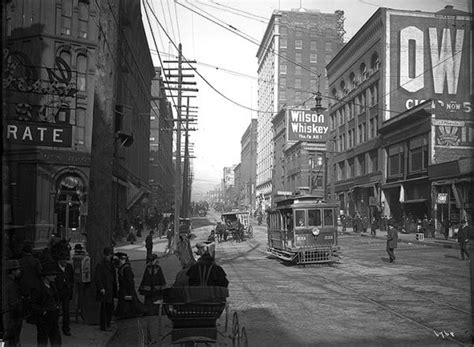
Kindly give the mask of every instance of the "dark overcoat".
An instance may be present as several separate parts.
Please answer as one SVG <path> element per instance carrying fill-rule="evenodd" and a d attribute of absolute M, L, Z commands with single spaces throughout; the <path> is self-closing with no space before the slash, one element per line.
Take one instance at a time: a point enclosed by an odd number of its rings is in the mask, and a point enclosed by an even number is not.
<path fill-rule="evenodd" d="M 388 227 L 387 236 L 387 248 L 393 249 L 397 248 L 398 238 L 398 232 L 396 228 L 392 226 L 390 226 Z"/>
<path fill-rule="evenodd" d="M 58 264 L 57 269 L 59 273 L 56 277 L 55 282 L 56 287 L 58 291 L 60 298 L 64 299 L 67 298 L 72 301 L 74 282 L 74 271 L 72 266 L 70 263 L 66 263 L 64 271 L 63 271 Z"/>
<path fill-rule="evenodd" d="M 102 261 L 102 262 L 98 264 L 95 271 L 94 282 L 96 287 L 97 293 L 97 300 L 101 301 L 103 300 L 108 303 L 113 303 L 113 299 L 117 296 L 117 276 L 115 268 L 111 262 Z M 105 289 L 105 296 L 100 293 L 100 289 Z"/>

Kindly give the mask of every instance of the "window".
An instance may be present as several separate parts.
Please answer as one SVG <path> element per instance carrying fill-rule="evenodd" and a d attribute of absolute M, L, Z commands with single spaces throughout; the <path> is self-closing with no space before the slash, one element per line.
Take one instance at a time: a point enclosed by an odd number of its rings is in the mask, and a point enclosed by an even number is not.
<path fill-rule="evenodd" d="M 317 54 L 315 53 L 310 53 L 310 63 L 317 63 Z"/>
<path fill-rule="evenodd" d="M 324 209 L 324 225 L 327 226 L 334 226 L 334 221 L 333 210 L 331 209 Z"/>
<path fill-rule="evenodd" d="M 354 159 L 348 159 L 347 163 L 348 163 L 347 179 L 348 178 L 350 178 L 355 177 L 354 166 Z"/>
<path fill-rule="evenodd" d="M 297 52 L 295 55 L 295 61 L 298 62 L 302 62 L 302 53 Z"/>
<path fill-rule="evenodd" d="M 281 38 L 280 41 L 280 48 L 287 48 L 287 39 Z"/>
<path fill-rule="evenodd" d="M 369 153 L 369 161 L 370 169 L 369 167 L 370 172 L 374 172 L 378 171 L 378 152 L 379 151 L 375 150 Z"/>
<path fill-rule="evenodd" d="M 302 80 L 300 78 L 296 78 L 295 81 L 295 88 L 302 88 Z"/>
<path fill-rule="evenodd" d="M 338 178 L 342 180 L 347 178 L 346 173 L 345 165 L 344 161 L 343 161 L 338 164 Z"/>
<path fill-rule="evenodd" d="M 365 154 L 363 154 L 357 157 L 358 166 L 357 173 L 359 175 L 365 175 L 366 173 L 366 167 L 365 158 Z"/>
<path fill-rule="evenodd" d="M 358 125 L 358 144 L 359 144 L 363 143 L 366 139 L 365 128 L 365 122 L 364 122 Z"/>
<path fill-rule="evenodd" d="M 427 170 L 428 162 L 428 151 L 427 140 L 426 136 L 421 136 L 410 140 L 409 143 L 409 173 L 415 173 Z"/>
<path fill-rule="evenodd" d="M 378 102 L 378 88 L 377 84 L 373 84 L 370 88 L 369 90 L 370 98 L 370 106 L 373 106 L 377 104 Z"/>
<path fill-rule="evenodd" d="M 399 144 L 388 147 L 388 176 L 390 177 L 402 175 L 404 171 L 404 150 L 402 144 Z"/>
<path fill-rule="evenodd" d="M 286 27 L 282 26 L 280 28 L 280 34 L 283 35 L 287 35 L 287 33 L 288 31 Z"/>
<path fill-rule="evenodd" d="M 327 41 L 326 43 L 325 41 L 325 50 L 329 52 L 332 51 L 332 42 Z"/>
<path fill-rule="evenodd" d="M 295 36 L 297 37 L 301 37 L 302 36 L 302 32 L 300 30 L 296 30 L 295 32 Z"/>
<path fill-rule="evenodd" d="M 280 74 L 286 74 L 287 72 L 287 65 L 283 64 L 281 64 L 280 67 Z"/>
<path fill-rule="evenodd" d="M 296 66 L 295 69 L 295 75 L 302 75 L 302 67 L 300 66 Z"/>
<path fill-rule="evenodd" d="M 302 49 L 302 40 L 301 40 L 297 39 L 299 40 L 295 40 L 295 49 Z"/>
<path fill-rule="evenodd" d="M 310 50 L 317 50 L 317 41 L 313 41 L 313 39 L 310 43 Z"/>
<path fill-rule="evenodd" d="M 320 226 L 322 225 L 321 220 L 321 215 L 320 210 L 313 209 L 315 210 L 308 210 L 308 226 Z"/>
<path fill-rule="evenodd" d="M 287 100 L 285 99 L 287 98 L 286 91 L 282 90 L 281 92 L 280 90 L 280 100 Z"/>
<path fill-rule="evenodd" d="M 86 110 L 82 108 L 78 108 L 77 110 L 76 108 L 75 127 L 75 143 L 79 145 L 84 145 L 85 143 L 85 120 Z"/>
<path fill-rule="evenodd" d="M 380 65 L 380 61 L 377 52 L 374 52 L 371 58 L 371 65 L 370 63 L 371 69 L 373 69 L 375 71 L 379 70 Z"/>
<path fill-rule="evenodd" d="M 355 136 L 354 135 L 355 131 L 354 129 L 350 129 L 348 132 L 349 142 L 349 148 L 355 147 L 354 146 L 354 140 Z"/>
<path fill-rule="evenodd" d="M 349 80 L 351 85 L 350 87 L 352 88 L 356 87 L 357 84 L 356 81 L 354 72 L 351 72 L 349 76 Z"/>
<path fill-rule="evenodd" d="M 77 76 L 78 74 L 77 81 L 77 87 L 79 91 L 85 91 L 87 86 L 87 58 L 85 55 L 81 54 L 77 56 Z"/>
<path fill-rule="evenodd" d="M 305 210 L 295 210 L 295 217 L 296 227 L 302 227 L 306 226 L 305 214 Z"/>
<path fill-rule="evenodd" d="M 80 1 L 79 4 L 79 11 L 78 22 L 79 26 L 78 35 L 79 38 L 87 39 L 88 35 L 88 31 L 89 9 L 89 5 L 88 3 L 84 1 Z"/>
<path fill-rule="evenodd" d="M 300 102 L 301 100 L 301 94 L 302 96 L 301 92 L 297 91 L 295 93 L 295 102 Z"/>
<path fill-rule="evenodd" d="M 73 10 L 72 0 L 62 0 L 61 21 L 61 34 L 67 35 L 71 35 L 72 23 L 72 8 Z"/>

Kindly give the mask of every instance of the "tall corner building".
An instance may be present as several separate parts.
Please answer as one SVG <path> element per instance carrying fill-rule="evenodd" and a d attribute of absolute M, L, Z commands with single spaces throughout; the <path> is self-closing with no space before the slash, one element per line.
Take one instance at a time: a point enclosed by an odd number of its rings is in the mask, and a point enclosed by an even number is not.
<path fill-rule="evenodd" d="M 328 86 L 325 71 L 325 66 L 333 57 L 343 45 L 344 23 L 343 11 L 335 11 L 335 13 L 322 13 L 316 10 L 307 10 L 302 9 L 287 11 L 274 10 L 257 52 L 258 64 L 258 110 L 256 188 L 256 196 L 263 209 L 271 205 L 273 157 L 273 141 L 272 120 L 279 111 L 287 107 L 310 107 L 314 105 L 313 93 L 319 89 L 323 95 L 327 94 Z"/>

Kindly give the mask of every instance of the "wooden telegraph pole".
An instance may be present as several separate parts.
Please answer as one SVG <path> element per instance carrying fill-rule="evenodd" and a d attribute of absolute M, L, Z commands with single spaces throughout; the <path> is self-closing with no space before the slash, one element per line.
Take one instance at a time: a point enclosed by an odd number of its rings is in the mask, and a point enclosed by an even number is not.
<path fill-rule="evenodd" d="M 187 88 L 183 88 L 183 84 L 195 84 L 195 82 L 184 82 L 182 77 L 192 77 L 195 75 L 184 75 L 182 70 L 190 70 L 194 69 L 183 67 L 182 44 L 178 45 L 178 61 L 164 61 L 164 63 L 177 63 L 177 67 L 171 68 L 165 68 L 165 77 L 175 77 L 178 81 L 165 80 L 164 82 L 169 85 L 164 88 L 173 91 L 177 91 L 177 105 L 176 103 L 177 118 L 172 120 L 177 124 L 175 128 L 176 132 L 176 152 L 175 171 L 176 175 L 175 180 L 174 215 L 174 228 L 173 251 L 176 254 L 183 265 L 193 261 L 191 249 L 190 248 L 189 239 L 181 239 L 179 233 L 179 225 L 180 217 L 186 217 L 182 214 L 183 200 L 183 178 L 181 166 L 182 164 L 181 147 L 182 115 L 183 106 L 182 105 L 183 92 L 197 92 L 197 89 Z M 186 108 L 189 109 L 189 100 L 190 96 L 187 96 L 188 100 Z M 187 65 L 196 61 L 186 61 Z M 171 74 L 171 71 L 177 71 L 177 74 Z M 177 86 L 170 86 L 170 84 L 176 84 Z M 186 137 L 189 135 L 186 131 Z"/>

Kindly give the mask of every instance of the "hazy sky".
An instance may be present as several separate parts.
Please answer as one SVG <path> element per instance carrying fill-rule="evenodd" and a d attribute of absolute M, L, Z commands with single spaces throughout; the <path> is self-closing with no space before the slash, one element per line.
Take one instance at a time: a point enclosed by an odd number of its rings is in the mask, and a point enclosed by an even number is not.
<path fill-rule="evenodd" d="M 191 106 L 198 106 L 198 130 L 191 133 L 191 140 L 194 144 L 194 170 L 193 199 L 200 199 L 199 195 L 211 190 L 222 178 L 224 166 L 231 166 L 240 162 L 241 137 L 253 118 L 257 118 L 257 61 L 256 56 L 258 45 L 249 41 L 260 42 L 272 13 L 275 9 L 288 10 L 301 7 L 308 9 L 317 9 L 325 13 L 332 13 L 337 10 L 343 10 L 345 14 L 345 43 L 352 37 L 379 7 L 388 7 L 398 9 L 418 10 L 435 12 L 451 4 L 456 9 L 472 12 L 471 0 L 452 0 L 448 1 L 436 0 L 336 0 L 328 1 L 306 0 L 204 0 L 200 1 L 194 0 L 143 0 L 147 5 L 142 5 L 143 20 L 149 39 L 149 44 L 156 67 L 160 65 L 144 8 L 146 6 L 155 38 L 162 60 L 173 60 L 177 51 L 153 16 L 155 15 L 174 43 L 182 43 L 184 57 L 189 60 L 196 60 L 195 68 L 218 92 L 212 89 L 197 74 L 192 80 L 196 81 L 199 91 L 196 98 L 192 99 Z M 196 13 L 197 12 L 230 29 L 229 31 Z M 246 36 L 249 40 L 239 37 L 236 32 Z"/>

